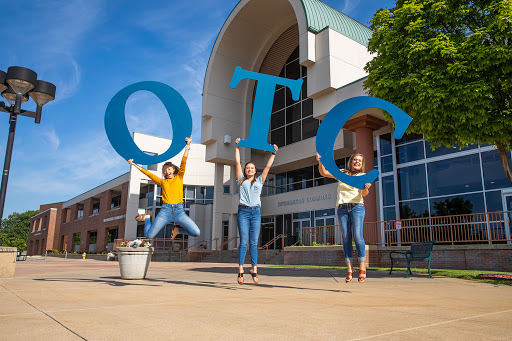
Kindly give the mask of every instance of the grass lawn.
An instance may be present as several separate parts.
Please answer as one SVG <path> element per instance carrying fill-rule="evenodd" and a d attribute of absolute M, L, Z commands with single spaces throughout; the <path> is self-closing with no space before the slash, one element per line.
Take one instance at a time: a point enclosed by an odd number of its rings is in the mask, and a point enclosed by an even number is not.
<path fill-rule="evenodd" d="M 432 276 L 439 276 L 462 279 L 493 284 L 512 285 L 512 281 L 508 280 L 499 280 L 481 279 L 475 278 L 480 274 L 510 274 L 505 272 L 477 270 L 463 270 L 441 269 L 431 269 Z M 326 266 L 304 265 L 275 265 L 272 267 L 300 268 L 327 269 L 346 269 L 346 267 L 334 266 Z M 391 268 L 372 267 L 368 267 L 367 270 L 374 271 L 384 271 L 389 272 Z M 412 268 L 413 273 L 428 273 L 428 269 L 418 268 Z M 407 268 L 394 268 L 393 273 L 396 271 L 401 271 L 405 272 Z"/>

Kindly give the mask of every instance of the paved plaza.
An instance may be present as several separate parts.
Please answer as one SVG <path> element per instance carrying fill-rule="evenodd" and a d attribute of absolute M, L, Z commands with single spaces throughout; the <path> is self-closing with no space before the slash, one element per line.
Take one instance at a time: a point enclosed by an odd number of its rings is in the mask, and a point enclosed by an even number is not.
<path fill-rule="evenodd" d="M 510 340 L 512 321 L 512 287 L 445 278 L 429 279 L 426 275 L 418 274 L 407 280 L 402 271 L 390 276 L 383 272 L 369 271 L 366 283 L 344 283 L 345 272 L 341 270 L 260 267 L 260 285 L 254 285 L 248 272 L 243 286 L 236 283 L 236 264 L 151 262 L 146 280 L 121 280 L 118 263 L 92 260 L 68 260 L 49 258 L 45 260 L 29 260 L 17 263 L 15 279 L 0 279 L 0 340 L 269 340 Z"/>

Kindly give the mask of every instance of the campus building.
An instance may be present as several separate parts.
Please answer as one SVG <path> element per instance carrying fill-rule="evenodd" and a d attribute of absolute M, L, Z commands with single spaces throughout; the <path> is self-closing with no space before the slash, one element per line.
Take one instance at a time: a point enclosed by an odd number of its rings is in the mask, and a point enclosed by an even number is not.
<path fill-rule="evenodd" d="M 128 172 L 69 200 L 61 203 L 42 205 L 39 214 L 32 217 L 28 242 L 28 255 L 41 254 L 52 249 L 71 252 L 101 252 L 112 251 L 114 239 L 144 237 L 144 223 L 135 221 L 135 216 L 140 213 L 149 213 L 154 217 L 160 210 L 162 203 L 161 188 L 134 167 L 127 165 Z M 185 240 L 182 246 L 191 245 L 197 240 L 202 240 L 210 229 L 213 198 L 213 176 L 214 164 L 204 163 L 205 153 L 205 145 L 192 142 L 184 178 L 184 202 L 185 210 L 199 226 L 203 235 L 188 240 L 188 236 L 182 236 Z M 141 150 L 154 154 L 160 154 L 166 151 L 172 140 L 138 133 L 134 133 L 134 140 Z M 145 166 L 149 170 L 161 178 L 163 163 Z M 155 238 L 168 238 L 174 226 L 168 224 Z M 181 162 L 183 152 L 169 160 L 178 166 Z"/>
<path fill-rule="evenodd" d="M 373 58 L 366 48 L 372 33 L 369 28 L 318 0 L 241 0 L 234 8 L 222 27 L 211 52 L 204 80 L 201 131 L 201 145 L 193 143 L 185 179 L 184 199 L 187 211 L 201 229 L 201 236 L 192 241 L 231 241 L 226 247 L 230 249 L 237 247 L 237 215 L 238 197 L 234 163 L 235 139 L 249 137 L 257 82 L 243 79 L 234 90 L 229 85 L 237 65 L 245 70 L 304 81 L 299 100 L 293 101 L 289 88 L 276 86 L 267 142 L 280 147 L 264 186 L 262 201 L 262 227 L 259 245 L 263 245 L 281 234 L 286 234 L 285 245 L 291 245 L 299 240 L 302 227 L 337 225 L 335 207 L 337 183 L 319 175 L 316 158 L 316 131 L 327 113 L 340 102 L 353 97 L 366 95 L 363 85 L 367 75 L 363 67 Z M 412 218 L 481 213 L 512 210 L 512 185 L 505 175 L 496 149 L 489 145 L 473 145 L 463 149 L 442 147 L 432 151 L 422 136 L 410 134 L 399 140 L 394 139 L 392 123 L 384 118 L 380 109 L 366 109 L 354 115 L 339 133 L 333 151 L 337 166 L 345 169 L 349 156 L 356 152 L 363 154 L 366 160 L 366 171 L 376 168 L 380 173 L 365 201 L 366 213 L 365 222 L 396 221 Z M 147 211 L 156 215 L 161 204 L 159 188 L 138 171 L 132 169 L 125 174 L 62 204 L 62 216 L 51 248 L 82 251 L 109 250 L 114 239 L 142 236 L 142 226 L 133 219 L 137 213 Z M 166 150 L 171 141 L 135 133 L 134 138 L 142 150 L 159 154 Z M 271 153 L 241 147 L 242 165 L 251 160 L 261 172 Z M 38 234 L 36 215 L 31 226 L 29 255 L 41 250 L 43 234 Z M 365 227 L 365 239 L 374 244 L 383 242 L 383 232 L 375 224 Z M 160 176 L 162 164 L 146 166 Z M 506 229 L 501 232 L 510 240 L 510 223 L 506 222 Z M 168 226 L 158 237 L 168 237 L 172 226 Z M 177 164 L 181 159 L 181 154 L 171 160 Z M 48 235 L 43 243 L 50 243 Z"/>
<path fill-rule="evenodd" d="M 228 86 L 236 68 L 293 79 L 303 78 L 304 82 L 299 101 L 294 101 L 288 88 L 276 86 L 268 138 L 268 142 L 280 147 L 265 185 L 261 211 L 263 220 L 260 245 L 283 233 L 287 235 L 287 246 L 297 241 L 302 227 L 333 225 L 337 223 L 335 215 L 336 184 L 320 176 L 315 158 L 316 133 L 321 120 L 337 104 L 351 97 L 367 95 L 362 85 L 367 75 L 363 67 L 373 56 L 366 50 L 371 33 L 369 28 L 318 0 L 242 0 L 235 7 L 221 29 L 210 56 L 203 89 L 202 134 L 201 142 L 206 145 L 206 161 L 215 163 L 215 173 L 212 238 L 230 238 L 236 235 L 236 216 L 238 200 L 234 172 L 234 140 L 238 137 L 246 139 L 249 135 L 257 83 L 252 80 L 242 80 L 234 90 Z M 407 135 L 399 140 L 394 140 L 392 124 L 376 109 L 366 109 L 353 116 L 339 133 L 333 153 L 339 167 L 344 169 L 349 156 L 358 151 L 366 158 L 366 172 L 376 167 L 381 173 L 365 200 L 366 222 L 396 220 L 419 217 L 512 210 L 512 185 L 505 175 L 496 149 L 488 145 L 482 146 L 474 145 L 462 150 L 456 148 L 439 148 L 434 151 L 419 135 Z M 270 153 L 241 147 L 243 165 L 251 159 L 261 171 L 265 165 Z M 365 237 L 375 244 L 382 238 L 382 231 L 365 230 Z M 227 185 L 224 180 L 228 174 L 231 182 Z M 232 167 L 227 175 L 226 166 Z"/>

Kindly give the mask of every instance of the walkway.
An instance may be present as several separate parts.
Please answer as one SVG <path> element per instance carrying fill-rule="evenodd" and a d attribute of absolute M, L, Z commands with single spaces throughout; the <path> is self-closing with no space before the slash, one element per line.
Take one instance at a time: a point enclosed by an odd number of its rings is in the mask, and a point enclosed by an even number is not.
<path fill-rule="evenodd" d="M 512 287 L 486 284 L 446 278 L 429 279 L 424 275 L 416 275 L 406 280 L 400 272 L 391 276 L 381 272 L 370 272 L 366 283 L 344 283 L 345 272 L 338 270 L 260 268 L 260 285 L 254 285 L 248 273 L 244 285 L 236 284 L 236 265 L 197 263 L 151 263 L 147 280 L 128 281 L 120 278 L 117 262 L 86 260 L 66 260 L 50 258 L 46 261 L 29 260 L 16 263 L 16 278 L 0 280 L 0 340 L 248 340 L 510 340 L 512 321 Z"/>

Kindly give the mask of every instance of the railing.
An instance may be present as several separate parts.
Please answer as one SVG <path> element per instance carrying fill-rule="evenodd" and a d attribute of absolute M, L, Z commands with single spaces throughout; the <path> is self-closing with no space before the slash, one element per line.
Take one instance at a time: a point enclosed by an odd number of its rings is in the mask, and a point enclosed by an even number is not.
<path fill-rule="evenodd" d="M 283 250 L 284 248 L 284 237 L 285 239 L 287 235 L 285 234 L 280 234 L 259 248 L 259 250 L 266 250 L 266 260 L 264 261 L 268 261 L 269 260 L 268 253 L 269 247 L 275 242 L 281 238 L 281 245 Z"/>
<path fill-rule="evenodd" d="M 236 244 L 236 240 L 240 238 L 238 237 L 232 237 L 224 242 L 215 249 L 219 251 L 219 260 L 220 262 L 222 258 L 221 257 L 222 251 L 224 247 L 224 246 L 228 245 L 231 241 L 235 240 L 235 244 Z"/>
<path fill-rule="evenodd" d="M 405 245 L 417 242 L 432 240 L 437 240 L 436 245 L 443 244 L 447 245 L 464 244 L 475 244 L 512 243 L 511 232 L 512 211 L 504 212 L 483 213 L 408 219 L 373 223 L 377 225 L 381 233 L 383 244 L 387 246 L 400 245 Z"/>
<path fill-rule="evenodd" d="M 215 238 L 209 241 L 204 240 L 200 241 L 185 249 L 181 250 L 180 250 L 179 254 L 180 258 L 180 262 L 182 259 L 182 253 L 184 252 L 188 252 L 191 248 L 192 250 L 195 246 L 199 246 L 196 249 L 199 251 L 200 255 L 200 259 L 202 262 L 203 256 L 203 252 L 207 251 L 210 252 L 214 250 L 213 245 L 214 240 L 215 242 L 215 250 L 217 247 L 218 242 L 218 238 Z M 210 244 L 210 249 L 208 249 L 208 244 Z"/>
<path fill-rule="evenodd" d="M 301 240 L 303 245 L 310 246 L 314 243 L 335 245 L 333 244 L 341 244 L 341 235 L 339 225 L 327 225 L 329 226 L 306 227 L 301 228 Z"/>

